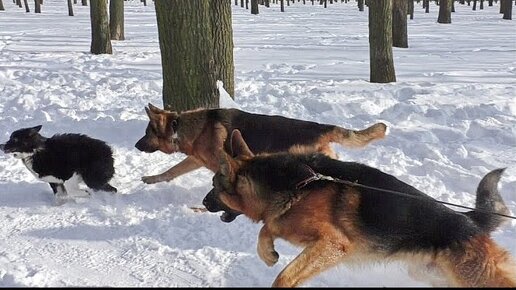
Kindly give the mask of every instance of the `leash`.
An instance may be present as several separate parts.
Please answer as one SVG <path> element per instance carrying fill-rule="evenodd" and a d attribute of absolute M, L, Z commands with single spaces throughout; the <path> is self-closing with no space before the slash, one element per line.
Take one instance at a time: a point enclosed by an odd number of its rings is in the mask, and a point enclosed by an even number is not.
<path fill-rule="evenodd" d="M 332 177 L 317 173 L 309 166 L 305 164 L 305 165 L 311 174 L 312 175 L 296 184 L 296 189 L 300 189 L 306 186 L 310 183 L 315 181 L 324 180 L 347 185 L 353 187 L 358 187 L 391 193 L 397 195 L 417 199 L 426 201 L 430 201 L 443 204 L 476 211 L 488 214 L 496 215 L 507 218 L 514 219 L 516 220 L 516 217 L 509 215 L 504 214 L 481 209 L 474 208 L 453 203 L 438 200 L 434 199 L 428 199 L 422 196 L 416 196 L 412 195 L 402 192 L 369 186 L 358 183 L 358 181 L 353 182 Z"/>

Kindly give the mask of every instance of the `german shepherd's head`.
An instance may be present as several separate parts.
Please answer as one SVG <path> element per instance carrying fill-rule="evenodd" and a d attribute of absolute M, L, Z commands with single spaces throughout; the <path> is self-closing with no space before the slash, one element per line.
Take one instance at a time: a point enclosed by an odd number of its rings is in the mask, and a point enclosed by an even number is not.
<path fill-rule="evenodd" d="M 148 107 L 144 107 L 149 118 L 149 122 L 145 134 L 135 145 L 138 150 L 149 153 L 159 150 L 165 153 L 170 154 L 178 151 L 179 149 L 177 139 L 178 119 L 179 115 L 178 113 L 160 109 L 149 103 Z"/>

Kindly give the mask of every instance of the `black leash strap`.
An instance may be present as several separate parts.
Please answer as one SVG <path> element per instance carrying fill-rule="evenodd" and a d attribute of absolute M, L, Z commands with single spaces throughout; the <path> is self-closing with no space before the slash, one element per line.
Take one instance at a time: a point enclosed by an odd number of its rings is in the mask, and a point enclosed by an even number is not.
<path fill-rule="evenodd" d="M 312 182 L 320 180 L 324 180 L 347 185 L 354 187 L 359 187 L 379 191 L 390 193 L 401 196 L 422 200 L 426 201 L 430 201 L 460 208 L 472 210 L 483 213 L 496 215 L 516 220 L 516 217 L 504 214 L 471 207 L 461 205 L 434 199 L 429 199 L 425 197 L 420 196 L 416 196 L 401 192 L 385 189 L 364 185 L 357 182 L 353 182 L 336 178 L 330 176 L 326 176 L 315 172 L 312 168 L 307 165 L 306 166 L 311 175 L 307 178 L 296 184 L 296 189 L 300 189 Z"/>

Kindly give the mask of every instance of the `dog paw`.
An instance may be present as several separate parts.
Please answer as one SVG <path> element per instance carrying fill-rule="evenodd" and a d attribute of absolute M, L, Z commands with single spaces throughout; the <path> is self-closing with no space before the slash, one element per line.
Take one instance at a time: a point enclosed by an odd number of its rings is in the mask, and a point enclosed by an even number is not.
<path fill-rule="evenodd" d="M 264 261 L 265 264 L 270 267 L 277 263 L 279 258 L 279 254 L 273 248 L 271 249 L 264 250 L 259 248 L 258 250 L 258 254 L 261 260 Z"/>
<path fill-rule="evenodd" d="M 152 184 L 160 182 L 162 180 L 157 176 L 144 176 L 140 179 L 145 183 L 148 184 Z"/>

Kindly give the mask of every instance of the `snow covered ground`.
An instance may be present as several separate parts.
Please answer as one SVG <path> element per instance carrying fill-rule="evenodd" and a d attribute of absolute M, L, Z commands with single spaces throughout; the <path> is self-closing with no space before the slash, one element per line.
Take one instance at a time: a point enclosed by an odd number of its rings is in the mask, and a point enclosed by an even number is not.
<path fill-rule="evenodd" d="M 126 1 L 126 41 L 113 41 L 113 55 L 93 55 L 89 54 L 90 38 L 89 8 L 75 5 L 75 16 L 69 18 L 65 1 L 45 0 L 41 14 L 28 13 L 5 0 L 6 11 L 0 11 L 0 143 L 5 142 L 13 130 L 43 124 L 42 134 L 48 136 L 58 133 L 83 133 L 106 141 L 115 149 L 116 171 L 112 184 L 119 189 L 120 194 L 96 193 L 90 198 L 78 198 L 61 206 L 54 206 L 50 186 L 34 178 L 19 160 L 0 153 L 0 286 L 134 286 L 270 286 L 275 277 L 301 250 L 283 241 L 276 242 L 281 260 L 270 269 L 256 255 L 256 239 L 260 227 L 241 215 L 231 224 L 221 223 L 219 214 L 194 212 L 188 207 L 198 206 L 211 186 L 211 172 L 203 168 L 165 184 L 145 185 L 140 180 L 141 175 L 158 174 L 184 158 L 182 154 L 141 153 L 133 145 L 144 133 L 148 121 L 143 107 L 150 102 L 161 107 L 161 64 L 154 8 L 151 0 L 146 8 L 140 1 Z M 457 5 L 450 25 L 436 24 L 438 8 L 432 4 L 429 15 L 417 5 L 414 20 L 409 22 L 409 49 L 394 48 L 397 83 L 369 84 L 367 11 L 360 13 L 354 3 L 332 5 L 327 8 L 296 3 L 281 13 L 278 6 L 260 10 L 260 15 L 251 16 L 248 10 L 233 6 L 236 77 L 236 102 L 242 109 L 253 112 L 280 115 L 359 129 L 381 120 L 391 127 L 386 139 L 358 151 L 335 146 L 341 159 L 359 161 L 383 170 L 440 200 L 474 206 L 476 186 L 485 173 L 498 167 L 508 167 L 500 183 L 500 191 L 514 215 L 516 206 L 516 21 L 503 20 L 497 6 L 474 11 L 468 6 Z M 409 278 L 403 265 L 388 263 L 355 268 L 343 265 L 328 271 L 308 282 L 306 286 L 426 286 Z M 492 234 L 496 241 L 516 256 L 516 223 L 513 219 Z"/>

